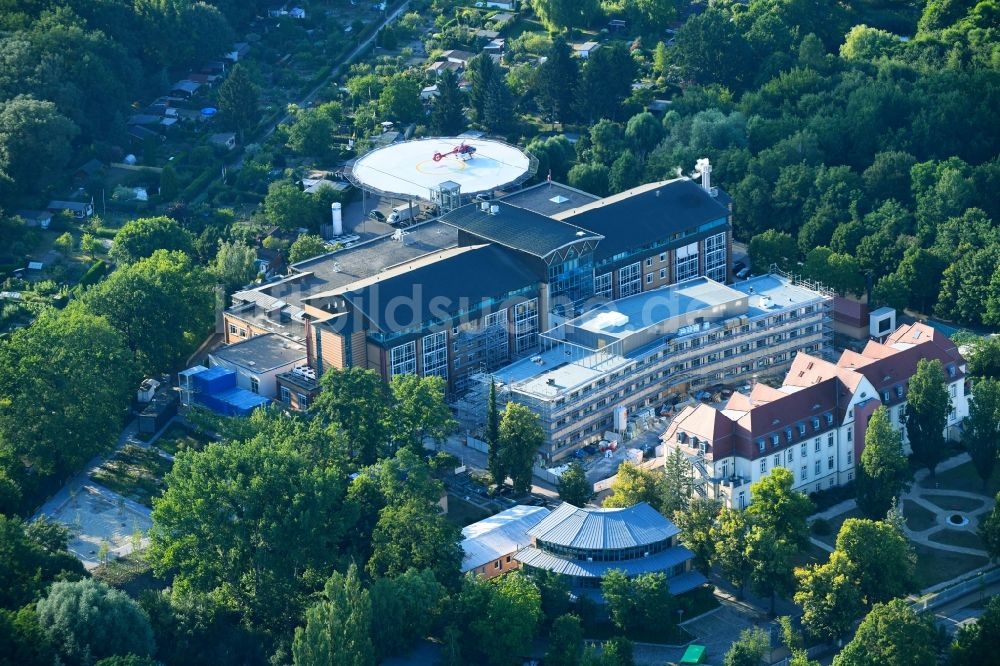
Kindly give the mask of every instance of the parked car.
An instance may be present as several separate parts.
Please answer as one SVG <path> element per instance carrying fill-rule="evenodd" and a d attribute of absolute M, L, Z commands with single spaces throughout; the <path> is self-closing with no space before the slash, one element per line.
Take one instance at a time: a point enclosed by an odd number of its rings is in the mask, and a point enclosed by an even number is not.
<path fill-rule="evenodd" d="M 750 274 L 750 269 L 745 267 L 736 273 L 736 277 L 739 279 L 747 279 Z"/>
<path fill-rule="evenodd" d="M 375 221 L 386 223 L 386 216 L 378 210 L 372 210 L 368 215 L 369 218 Z"/>

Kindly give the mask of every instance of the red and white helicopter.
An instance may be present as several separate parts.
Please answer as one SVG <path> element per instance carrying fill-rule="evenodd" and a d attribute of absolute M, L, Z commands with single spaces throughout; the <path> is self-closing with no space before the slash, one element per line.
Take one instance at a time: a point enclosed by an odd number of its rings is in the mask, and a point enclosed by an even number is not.
<path fill-rule="evenodd" d="M 474 155 L 476 151 L 475 147 L 464 142 L 449 151 L 443 153 L 439 152 L 435 152 L 433 156 L 433 161 L 438 162 L 448 156 L 453 155 L 458 159 L 463 161 L 471 159 Z"/>

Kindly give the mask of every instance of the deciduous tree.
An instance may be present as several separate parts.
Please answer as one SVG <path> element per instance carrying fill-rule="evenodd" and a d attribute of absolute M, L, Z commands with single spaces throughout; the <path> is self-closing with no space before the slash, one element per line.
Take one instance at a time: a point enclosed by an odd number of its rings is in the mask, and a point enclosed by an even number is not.
<path fill-rule="evenodd" d="M 376 660 L 370 634 L 372 623 L 372 606 L 368 590 L 362 587 L 356 565 L 350 564 L 346 576 L 335 571 L 326 582 L 321 599 L 305 612 L 306 626 L 296 628 L 292 646 L 293 662 L 296 666 L 320 666 L 326 664 L 342 664 L 346 666 L 374 666 Z"/>
<path fill-rule="evenodd" d="M 883 517 L 892 505 L 892 501 L 905 488 L 910 475 L 907 459 L 903 453 L 899 432 L 892 428 L 888 413 L 884 407 L 879 407 L 873 414 L 869 421 L 865 436 L 865 443 L 858 466 L 856 482 L 858 507 L 870 518 L 875 519 Z"/>
<path fill-rule="evenodd" d="M 876 605 L 860 625 L 853 640 L 834 659 L 833 666 L 934 666 L 937 662 L 935 643 L 936 633 L 931 616 L 918 616 L 905 599 L 895 599 L 887 603 Z"/>
<path fill-rule="evenodd" d="M 88 659 L 99 659 L 117 654 L 151 655 L 155 648 L 153 635 L 148 617 L 141 607 L 123 592 L 91 579 L 54 583 L 46 597 L 38 602 L 37 609 L 39 624 L 60 655 L 71 664 L 82 664 Z"/>
<path fill-rule="evenodd" d="M 321 255 L 330 251 L 327 245 L 320 236 L 312 234 L 300 234 L 292 244 L 289 250 L 289 263 L 295 263 Z"/>
<path fill-rule="evenodd" d="M 14 333 L 8 341 L 0 343 L 0 460 L 12 461 L 8 468 L 12 480 L 21 479 L 25 461 L 31 465 L 33 475 L 64 474 L 74 470 L 95 455 L 110 448 L 119 432 L 124 409 L 137 374 L 123 336 L 103 318 L 92 315 L 76 303 L 62 311 L 50 310 L 43 312 L 33 324 Z"/>
<path fill-rule="evenodd" d="M 578 462 L 572 462 L 559 478 L 558 489 L 560 499 L 573 505 L 579 507 L 585 506 L 594 495 L 593 483 L 588 480 L 583 466 Z"/>
<path fill-rule="evenodd" d="M 328 423 L 336 423 L 345 433 L 350 444 L 350 453 L 363 465 L 373 464 L 380 454 L 387 454 L 389 437 L 388 422 L 394 398 L 389 387 L 375 371 L 359 368 L 349 368 L 343 370 L 331 369 L 322 374 L 320 381 L 322 389 L 314 404 L 313 411 Z"/>
<path fill-rule="evenodd" d="M 148 257 L 117 270 L 87 293 L 84 301 L 91 311 L 106 318 L 123 335 L 141 370 L 146 373 L 170 370 L 182 363 L 209 330 L 212 319 L 214 298 L 206 271 L 194 265 L 190 258 L 182 252 L 159 250 Z"/>
<path fill-rule="evenodd" d="M 698 570 L 707 575 L 711 567 L 711 562 L 715 553 L 715 535 L 714 530 L 716 522 L 722 508 L 721 501 L 709 498 L 693 497 L 685 510 L 674 512 L 673 521 L 681 531 L 680 538 L 683 544 L 694 553 L 694 565 Z"/>
<path fill-rule="evenodd" d="M 943 366 L 939 360 L 920 359 L 916 371 L 910 380 L 907 394 L 906 417 L 906 428 L 909 441 L 915 458 L 933 474 L 937 465 L 945 454 L 944 430 L 951 407 L 951 402 L 945 382 Z"/>
<path fill-rule="evenodd" d="M 836 540 L 836 552 L 842 552 L 853 568 L 853 575 L 866 607 L 907 594 L 915 588 L 915 568 L 916 558 L 906 537 L 891 523 L 849 518 L 843 524 Z"/>
<path fill-rule="evenodd" d="M 155 503 L 147 557 L 157 572 L 175 571 L 175 585 L 214 596 L 238 612 L 248 626 L 290 630 L 300 619 L 310 594 L 319 588 L 337 565 L 337 545 L 352 526 L 343 510 L 347 471 L 336 453 L 345 446 L 317 425 L 308 426 L 288 416 L 274 416 L 263 421 L 261 431 L 248 440 L 219 442 L 200 451 L 183 451 L 176 456 L 173 468 L 166 477 L 166 490 Z M 365 539 L 369 535 L 354 535 L 354 539 Z"/>
<path fill-rule="evenodd" d="M 530 490 L 534 463 L 538 454 L 538 450 L 544 443 L 544 433 L 541 427 L 538 415 L 525 406 L 518 403 L 510 402 L 505 409 L 499 426 L 499 437 L 504 464 L 513 482 L 515 492 L 524 493 Z"/>
<path fill-rule="evenodd" d="M 213 269 L 214 275 L 225 287 L 228 292 L 248 284 L 257 274 L 256 261 L 257 257 L 256 250 L 242 241 L 222 241 L 217 252 Z"/>
<path fill-rule="evenodd" d="M 549 642 L 545 657 L 545 663 L 554 666 L 579 666 L 583 655 L 583 632 L 579 616 L 571 614 L 565 614 L 556 618 L 549 634 Z"/>
<path fill-rule="evenodd" d="M 853 627 L 857 617 L 863 612 L 864 606 L 855 577 L 855 567 L 843 552 L 834 551 L 827 563 L 796 569 L 794 574 L 798 580 L 798 587 L 793 600 L 803 608 L 802 622 L 811 635 L 821 640 L 832 641 L 845 636 Z"/>
<path fill-rule="evenodd" d="M 965 424 L 965 433 L 963 440 L 977 473 L 982 480 L 984 491 L 996 465 L 1000 435 L 1000 380 L 985 377 L 974 384 L 969 410 L 969 416 Z"/>
<path fill-rule="evenodd" d="M 79 131 L 78 127 L 61 113 L 52 102 L 35 99 L 27 96 L 18 96 L 0 103 L 0 174 L 8 176 L 7 188 L 16 193 L 28 192 L 41 188 L 43 177 L 65 166 L 71 154 L 71 144 Z M 5 184 L 0 177 L 0 186 Z"/>
<path fill-rule="evenodd" d="M 450 434 L 457 429 L 457 424 L 445 399 L 446 385 L 443 379 L 437 376 L 420 377 L 414 374 L 394 375 L 390 386 L 394 401 L 392 413 L 390 436 L 397 445 L 408 447 L 421 455 L 424 455 L 424 442 L 428 438 L 439 445 Z"/>

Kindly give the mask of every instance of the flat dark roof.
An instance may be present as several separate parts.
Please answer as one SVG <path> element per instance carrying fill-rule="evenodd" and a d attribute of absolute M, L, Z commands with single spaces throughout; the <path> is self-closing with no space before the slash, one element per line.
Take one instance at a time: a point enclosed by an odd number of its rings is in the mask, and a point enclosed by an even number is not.
<path fill-rule="evenodd" d="M 290 341 L 286 338 L 273 333 L 254 336 L 244 341 L 221 348 L 209 354 L 219 359 L 229 362 L 242 367 L 262 372 L 272 370 L 306 358 L 306 353 L 304 345 Z"/>
<path fill-rule="evenodd" d="M 600 240 L 600 235 L 566 222 L 562 222 L 545 215 L 500 200 L 491 202 L 467 204 L 440 217 L 442 222 L 480 238 L 534 256 L 543 258 L 560 249 L 585 240 Z"/>
<path fill-rule="evenodd" d="M 514 254 L 499 246 L 487 244 L 453 251 L 453 256 L 417 265 L 411 269 L 380 278 L 358 289 L 345 293 L 344 297 L 380 330 L 386 333 L 402 332 L 446 315 L 453 316 L 460 311 L 471 309 L 485 300 L 502 298 L 513 292 L 537 285 L 539 279 L 531 269 Z"/>
<path fill-rule="evenodd" d="M 656 241 L 669 239 L 673 235 L 728 216 L 729 209 L 694 181 L 684 178 L 662 183 L 648 184 L 557 215 L 556 218 L 602 235 L 606 238 L 599 243 L 595 252 L 595 259 L 600 260 Z"/>
<path fill-rule="evenodd" d="M 543 182 L 503 196 L 502 201 L 547 216 L 552 216 L 600 200 L 597 196 L 558 182 Z"/>

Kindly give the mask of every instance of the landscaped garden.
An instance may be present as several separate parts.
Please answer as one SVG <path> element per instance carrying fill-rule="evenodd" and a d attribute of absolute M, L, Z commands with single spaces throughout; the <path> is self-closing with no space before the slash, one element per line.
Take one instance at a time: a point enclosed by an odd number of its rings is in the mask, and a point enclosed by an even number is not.
<path fill-rule="evenodd" d="M 172 461 L 149 449 L 129 444 L 89 476 L 91 480 L 102 485 L 110 490 L 142 504 L 148 507 L 152 507 L 152 498 L 160 494 L 164 486 L 163 478 L 172 466 Z"/>
<path fill-rule="evenodd" d="M 967 462 L 951 469 L 939 473 L 934 477 L 927 477 L 920 482 L 921 488 L 960 491 L 981 494 L 986 498 L 993 499 L 1000 490 L 1000 468 L 996 469 L 988 481 L 984 490 L 982 481 L 971 462 Z"/>
<path fill-rule="evenodd" d="M 914 532 L 919 532 L 929 529 L 937 524 L 937 520 L 935 514 L 911 500 L 905 500 L 903 503 L 903 513 L 907 527 Z"/>
<path fill-rule="evenodd" d="M 927 538 L 933 542 L 962 547 L 982 550 L 984 546 L 979 536 L 974 532 L 967 530 L 942 529 L 929 535 Z"/>
<path fill-rule="evenodd" d="M 948 511 L 958 511 L 965 512 L 974 511 L 983 507 L 986 497 L 982 500 L 961 496 L 930 494 L 923 494 L 924 499 L 941 508 Z"/>
<path fill-rule="evenodd" d="M 859 509 L 855 508 L 840 514 L 825 521 L 829 527 L 828 531 L 824 526 L 821 530 L 814 525 L 812 531 L 813 536 L 818 540 L 829 545 L 831 548 L 835 546 L 837 536 L 844 521 L 850 518 L 863 518 L 864 516 Z"/>
<path fill-rule="evenodd" d="M 186 450 L 201 450 L 209 443 L 214 441 L 212 437 L 204 433 L 189 427 L 180 422 L 175 420 L 155 442 L 156 447 L 173 455 Z"/>
<path fill-rule="evenodd" d="M 921 589 L 952 579 L 984 565 L 988 562 L 987 558 L 937 549 L 918 543 L 912 543 L 917 558 L 916 573 L 918 584 Z"/>

